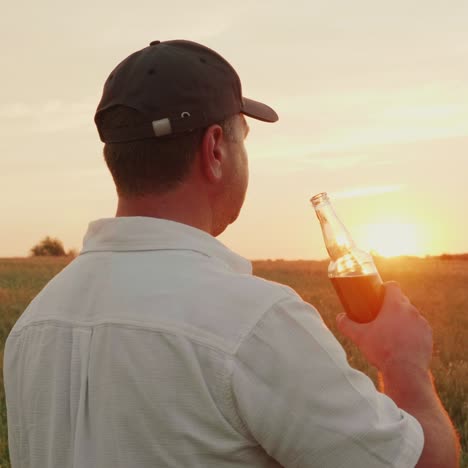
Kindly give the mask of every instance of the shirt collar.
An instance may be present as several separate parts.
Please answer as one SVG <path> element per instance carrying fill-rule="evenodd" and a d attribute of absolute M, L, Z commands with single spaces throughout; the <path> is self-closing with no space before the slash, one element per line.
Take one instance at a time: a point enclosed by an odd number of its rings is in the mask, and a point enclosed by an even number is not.
<path fill-rule="evenodd" d="M 191 250 L 222 261 L 230 269 L 239 273 L 252 274 L 252 265 L 250 261 L 232 251 L 210 234 L 197 228 L 181 223 L 165 219 L 135 216 L 129 217 L 104 218 L 90 222 L 83 241 L 83 248 L 80 254 L 96 251 L 134 251 L 174 249 L 179 250 Z"/>

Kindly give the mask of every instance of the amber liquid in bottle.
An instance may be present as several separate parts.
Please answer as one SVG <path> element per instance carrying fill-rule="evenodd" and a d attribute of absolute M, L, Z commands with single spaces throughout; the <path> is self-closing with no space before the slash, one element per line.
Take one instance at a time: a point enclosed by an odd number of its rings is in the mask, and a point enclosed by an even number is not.
<path fill-rule="evenodd" d="M 381 305 L 381 295 L 380 293 L 382 281 L 378 275 L 365 275 L 338 277 L 330 277 L 331 282 L 348 316 L 355 321 L 360 322 L 371 322 L 377 315 Z"/>
<path fill-rule="evenodd" d="M 356 245 L 343 224 L 336 214 L 326 193 L 321 193 L 310 199 L 313 205 L 320 223 L 325 244 L 331 260 L 328 270 L 328 275 L 346 313 L 352 320 L 363 323 L 372 321 L 377 315 L 381 307 L 383 296 L 382 281 L 370 254 L 359 249 Z"/>

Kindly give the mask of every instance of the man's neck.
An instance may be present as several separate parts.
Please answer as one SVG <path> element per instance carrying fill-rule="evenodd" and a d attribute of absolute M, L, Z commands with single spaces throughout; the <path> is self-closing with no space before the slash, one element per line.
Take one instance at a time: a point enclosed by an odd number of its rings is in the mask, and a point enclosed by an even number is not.
<path fill-rule="evenodd" d="M 126 198 L 119 197 L 117 209 L 115 217 L 124 217 L 141 216 L 165 219 L 186 224 L 212 234 L 211 210 L 207 208 L 200 198 L 189 197 L 185 196 L 182 199 L 176 192 L 169 195 L 149 195 L 140 197 Z"/>

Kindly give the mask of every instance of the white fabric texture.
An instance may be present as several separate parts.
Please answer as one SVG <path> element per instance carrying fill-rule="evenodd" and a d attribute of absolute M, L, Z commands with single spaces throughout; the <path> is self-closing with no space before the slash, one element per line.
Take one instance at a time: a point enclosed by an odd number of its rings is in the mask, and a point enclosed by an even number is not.
<path fill-rule="evenodd" d="M 342 347 L 326 327 L 317 311 L 287 286 L 253 276 L 251 263 L 233 252 L 208 233 L 180 223 L 155 218 L 129 217 L 103 219 L 90 223 L 81 253 L 40 292 L 15 324 L 5 344 L 4 367 L 10 454 L 13 468 L 40 468 L 267 467 L 370 468 L 415 466 L 423 448 L 423 432 L 417 420 L 397 407 L 392 400 L 377 391 L 369 378 L 349 366 Z"/>

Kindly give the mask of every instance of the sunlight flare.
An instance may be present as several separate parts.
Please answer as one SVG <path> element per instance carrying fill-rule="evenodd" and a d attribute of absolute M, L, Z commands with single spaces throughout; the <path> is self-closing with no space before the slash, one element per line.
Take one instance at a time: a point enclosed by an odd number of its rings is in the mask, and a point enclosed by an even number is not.
<path fill-rule="evenodd" d="M 367 250 L 376 252 L 378 254 L 386 257 L 404 255 L 423 255 L 424 251 L 424 236 L 419 225 L 401 220 L 395 219 L 390 219 L 364 225 L 361 229 L 361 234 L 363 245 Z"/>

